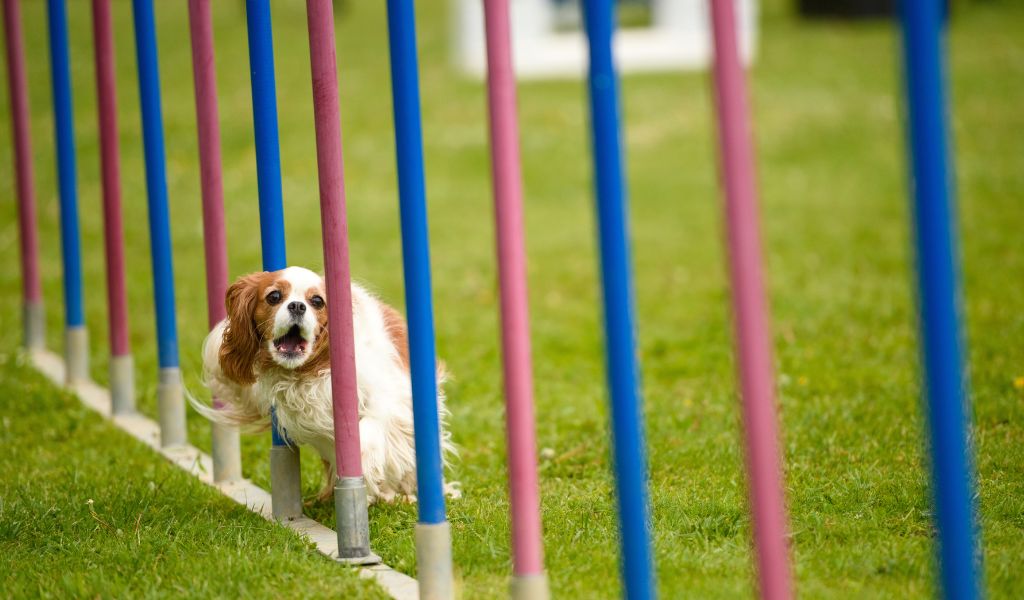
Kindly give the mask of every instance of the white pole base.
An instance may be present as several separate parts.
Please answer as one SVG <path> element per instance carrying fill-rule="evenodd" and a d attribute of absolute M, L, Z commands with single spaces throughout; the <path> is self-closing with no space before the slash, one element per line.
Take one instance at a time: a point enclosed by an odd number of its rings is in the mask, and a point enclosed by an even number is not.
<path fill-rule="evenodd" d="M 547 600 L 550 596 L 547 574 L 545 573 L 529 575 L 514 575 L 512 579 L 510 591 L 510 596 L 512 600 Z"/>
<path fill-rule="evenodd" d="M 240 453 L 240 435 L 237 427 L 218 423 L 212 423 L 212 447 L 211 451 L 213 464 L 214 482 L 219 483 L 225 483 L 238 481 L 242 480 L 242 473 Z"/>
<path fill-rule="evenodd" d="M 161 438 L 161 447 L 165 447 L 187 444 L 185 405 L 180 371 L 179 367 L 160 367 L 157 392 L 158 400 L 158 408 Z"/>
<path fill-rule="evenodd" d="M 113 416 L 129 415 L 136 412 L 134 377 L 134 365 L 132 355 L 111 356 L 109 368 L 111 403 Z"/>
<path fill-rule="evenodd" d="M 24 344 L 26 349 L 31 352 L 45 350 L 45 311 L 42 302 L 30 303 L 26 302 L 23 308 Z"/>
<path fill-rule="evenodd" d="M 452 557 L 450 524 L 446 521 L 438 524 L 417 523 L 415 527 L 415 539 L 420 600 L 452 600 L 454 596 Z"/>
<path fill-rule="evenodd" d="M 68 326 L 65 331 L 65 352 L 66 384 L 71 385 L 89 380 L 89 355 L 88 332 L 85 326 Z"/>
<path fill-rule="evenodd" d="M 295 519 L 302 516 L 301 477 L 299 448 L 287 445 L 281 446 L 272 446 L 270 452 L 270 470 L 272 511 L 274 518 L 280 521 Z"/>

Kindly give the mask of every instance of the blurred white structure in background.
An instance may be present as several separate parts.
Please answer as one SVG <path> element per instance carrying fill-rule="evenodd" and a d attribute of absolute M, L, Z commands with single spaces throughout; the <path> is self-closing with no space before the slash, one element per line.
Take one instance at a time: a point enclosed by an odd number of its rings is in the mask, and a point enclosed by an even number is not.
<path fill-rule="evenodd" d="M 619 0 L 620 24 L 616 34 L 615 49 L 618 66 L 624 72 L 706 69 L 711 59 L 711 36 L 707 0 Z M 580 25 L 579 0 L 511 0 L 513 45 L 516 72 L 520 79 L 533 78 L 582 77 L 586 68 L 586 44 Z M 479 77 L 485 76 L 486 60 L 482 7 L 483 0 L 454 0 L 453 59 L 462 72 Z M 748 64 L 753 60 L 756 41 L 757 0 L 739 0 L 737 15 L 742 59 Z"/>

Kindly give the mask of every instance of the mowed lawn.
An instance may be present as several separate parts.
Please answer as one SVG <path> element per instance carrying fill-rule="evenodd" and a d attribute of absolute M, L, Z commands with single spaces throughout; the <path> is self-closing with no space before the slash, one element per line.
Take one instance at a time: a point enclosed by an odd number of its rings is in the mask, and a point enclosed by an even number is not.
<path fill-rule="evenodd" d="M 931 597 L 935 591 L 932 529 L 919 385 L 899 89 L 898 40 L 891 25 L 798 22 L 779 1 L 765 6 L 752 90 L 797 590 L 807 597 Z M 32 374 L 16 355 L 21 333 L 17 235 L 7 94 L 0 95 L 0 264 L 0 340 L 6 356 L 0 363 L 0 582 L 12 596 L 367 595 L 380 592 L 315 553 L 296 537 L 218 497 Z M 706 73 L 628 76 L 623 83 L 639 333 L 658 584 L 665 598 L 750 596 L 753 575 L 716 172 L 713 116 Z M 546 560 L 556 598 L 607 598 L 619 595 L 616 521 L 610 464 L 585 94 L 580 81 L 523 83 L 520 95 L 531 304 Z M 1020 597 L 1024 581 L 1024 115 L 1024 9 L 1015 2 L 959 3 L 949 36 L 965 297 L 986 583 L 994 598 Z M 465 497 L 449 505 L 459 583 L 465 598 L 502 597 L 511 571 L 485 89 L 450 69 L 446 3 L 421 1 L 419 8 L 422 89 L 438 351 L 450 368 L 451 429 L 461 453 L 449 476 L 463 483 Z M 401 307 L 403 296 L 384 3 L 346 2 L 337 29 L 353 272 L 386 300 Z M 190 389 L 201 396 L 199 348 L 206 331 L 199 183 L 186 3 L 159 3 L 157 13 L 182 369 Z M 274 20 L 289 263 L 322 269 L 314 138 L 304 6 L 275 2 Z M 132 340 L 142 412 L 155 417 L 156 349 L 131 5 L 114 5 Z M 216 2 L 215 19 L 231 274 L 235 276 L 260 268 L 255 167 L 243 2 Z M 87 2 L 69 3 L 86 305 L 95 380 L 106 382 L 107 330 L 91 24 Z M 25 2 L 24 11 L 49 347 L 62 349 L 62 292 L 44 3 Z M 415 576 L 414 505 L 372 507 L 373 546 L 388 564 Z M 244 439 L 244 474 L 268 487 L 268 435 Z M 320 486 L 318 460 L 305 452 L 303 485 L 308 497 Z M 190 440 L 208 450 L 208 423 L 190 413 Z M 312 505 L 310 514 L 333 527 L 332 504 Z"/>

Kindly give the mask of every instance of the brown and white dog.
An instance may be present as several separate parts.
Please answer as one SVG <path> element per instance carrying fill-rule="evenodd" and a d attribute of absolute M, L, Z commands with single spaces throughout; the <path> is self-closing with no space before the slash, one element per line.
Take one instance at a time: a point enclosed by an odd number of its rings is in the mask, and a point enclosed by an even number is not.
<path fill-rule="evenodd" d="M 226 305 L 228 316 L 211 331 L 203 345 L 205 385 L 223 406 L 216 409 L 193 402 L 199 412 L 209 419 L 253 430 L 269 427 L 271 407 L 275 409 L 279 426 L 294 443 L 312 446 L 323 459 L 326 479 L 320 498 L 331 495 L 336 474 L 334 437 L 325 284 L 320 275 L 298 266 L 279 271 L 255 273 L 242 277 L 227 289 Z M 416 481 L 411 384 L 405 321 L 399 313 L 353 282 L 352 296 L 361 460 L 370 501 L 415 500 Z M 442 427 L 442 456 L 446 458 L 455 452 L 444 424 L 446 414 L 443 390 L 444 370 L 438 369 L 438 403 Z M 457 483 L 448 483 L 446 493 L 458 497 Z"/>

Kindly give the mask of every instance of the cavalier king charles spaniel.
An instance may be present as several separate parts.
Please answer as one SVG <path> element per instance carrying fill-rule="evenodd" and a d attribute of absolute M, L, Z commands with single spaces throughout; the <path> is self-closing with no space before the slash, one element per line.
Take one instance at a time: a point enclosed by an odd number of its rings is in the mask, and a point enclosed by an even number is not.
<path fill-rule="evenodd" d="M 318 498 L 330 498 L 336 476 L 335 453 L 325 283 L 320 275 L 298 266 L 274 272 L 259 272 L 242 277 L 227 289 L 226 304 L 228 316 L 211 331 L 203 345 L 204 379 L 214 398 L 222 404 L 216 408 L 192 402 L 199 412 L 213 421 L 240 426 L 247 430 L 264 429 L 270 425 L 270 410 L 275 409 L 279 431 L 294 443 L 312 446 L 322 458 L 326 480 Z M 370 501 L 416 500 L 416 460 L 414 448 L 412 398 L 406 326 L 401 314 L 353 282 L 352 299 L 361 461 Z M 455 452 L 444 424 L 446 413 L 442 385 L 446 376 L 442 365 L 438 369 L 438 407 L 440 412 L 442 453 L 445 460 Z M 459 497 L 458 483 L 452 482 L 445 486 L 447 496 Z"/>

